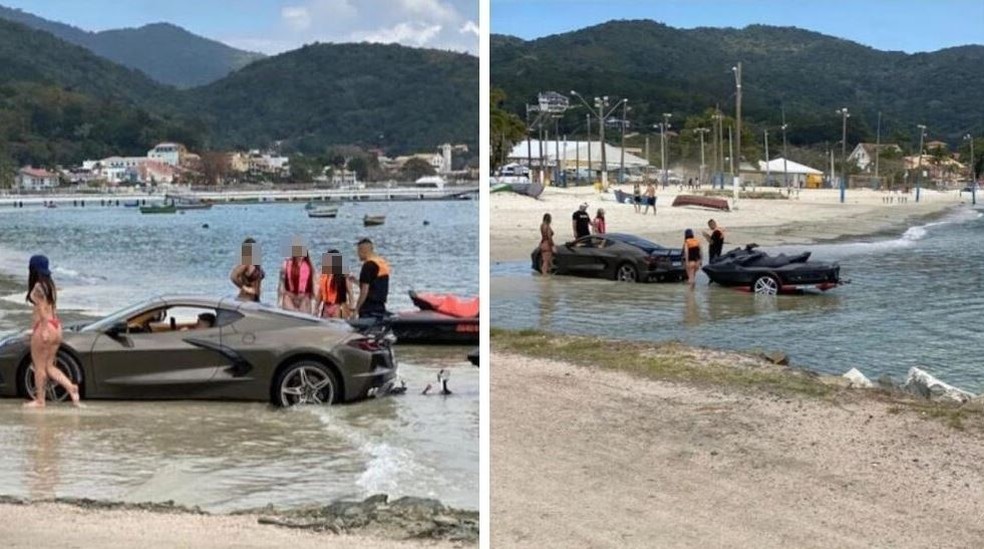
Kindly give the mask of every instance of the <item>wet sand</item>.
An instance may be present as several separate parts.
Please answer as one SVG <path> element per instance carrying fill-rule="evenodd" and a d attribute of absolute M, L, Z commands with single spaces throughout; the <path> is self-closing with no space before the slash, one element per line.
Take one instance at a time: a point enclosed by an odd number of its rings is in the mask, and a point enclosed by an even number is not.
<path fill-rule="evenodd" d="M 93 510 L 66 504 L 42 503 L 32 505 L 0 504 L 0 539 L 5 548 L 70 547 L 80 549 L 130 549 L 134 547 L 180 547 L 184 549 L 266 549 L 272 547 L 289 547 L 298 549 L 331 547 L 342 549 L 446 548 L 473 546 L 441 541 L 397 541 L 371 537 L 315 532 L 259 524 L 255 515 L 201 515 L 182 513 L 167 513 L 133 510 Z"/>
<path fill-rule="evenodd" d="M 491 260 L 496 261 L 526 260 L 539 240 L 539 225 L 544 213 L 552 213 L 556 244 L 573 239 L 571 215 L 581 203 L 587 202 L 592 218 L 599 207 L 606 209 L 607 232 L 624 232 L 636 234 L 667 246 L 682 244 L 683 229 L 705 230 L 707 219 L 715 218 L 726 230 L 726 248 L 754 242 L 764 246 L 791 244 L 805 244 L 904 229 L 917 218 L 938 215 L 950 208 L 970 200 L 969 195 L 959 195 L 956 191 L 940 192 L 922 189 L 920 203 L 915 202 L 914 192 L 909 194 L 907 203 L 899 203 L 899 197 L 907 195 L 862 189 L 848 190 L 845 204 L 839 204 L 839 191 L 828 189 L 806 189 L 788 199 L 741 199 L 735 211 L 726 212 L 697 208 L 674 208 L 670 206 L 677 194 L 691 194 L 673 189 L 657 192 L 658 214 L 636 214 L 632 205 L 617 204 L 611 191 L 600 194 L 589 187 L 563 189 L 548 187 L 538 200 L 510 193 L 494 193 L 490 199 Z M 896 199 L 891 203 L 882 202 L 889 195 Z M 622 186 L 623 190 L 632 193 L 632 186 Z"/>
<path fill-rule="evenodd" d="M 492 547 L 691 547 L 822 548 L 833 547 L 958 548 L 979 547 L 984 536 L 984 427 L 978 423 L 959 430 L 909 411 L 899 412 L 891 403 L 857 392 L 838 393 L 836 398 L 782 396 L 757 386 L 740 389 L 713 384 L 661 381 L 599 367 L 585 367 L 501 352 L 493 352 L 491 420 Z"/>

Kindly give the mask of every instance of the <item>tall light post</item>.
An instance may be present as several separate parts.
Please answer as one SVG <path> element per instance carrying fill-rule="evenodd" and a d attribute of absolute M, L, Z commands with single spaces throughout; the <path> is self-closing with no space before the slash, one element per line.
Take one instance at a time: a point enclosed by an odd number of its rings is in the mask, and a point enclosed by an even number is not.
<path fill-rule="evenodd" d="M 976 194 L 977 182 L 974 148 L 974 140 L 972 134 L 966 134 L 963 139 L 969 141 L 970 147 L 970 163 L 969 165 L 970 169 L 971 183 L 972 205 L 976 205 Z"/>
<path fill-rule="evenodd" d="M 845 203 L 845 195 L 847 171 L 846 164 L 846 134 L 847 120 L 850 116 L 848 109 L 845 107 L 834 111 L 842 116 L 842 154 L 840 186 L 840 202 Z"/>
<path fill-rule="evenodd" d="M 660 125 L 661 135 L 661 160 L 662 180 L 664 188 L 668 186 L 667 157 L 667 147 L 665 134 L 666 130 L 670 127 L 669 120 L 672 116 L 672 113 L 662 113 L 663 121 Z"/>
<path fill-rule="evenodd" d="M 587 159 L 588 171 L 589 183 L 593 183 L 592 157 L 591 152 L 592 139 L 591 128 L 591 114 L 586 114 L 587 131 L 587 141 L 588 145 L 587 152 Z"/>
<path fill-rule="evenodd" d="M 607 190 L 608 186 L 607 171 L 607 157 L 605 145 L 605 120 L 619 107 L 621 103 L 627 103 L 627 99 L 623 99 L 618 102 L 609 110 L 608 109 L 610 104 L 608 96 L 594 97 L 594 108 L 589 104 L 582 95 L 571 89 L 571 95 L 576 96 L 588 110 L 590 113 L 598 118 L 600 123 L 600 127 L 599 131 L 601 151 L 601 162 L 602 166 L 601 171 L 602 187 Z"/>
<path fill-rule="evenodd" d="M 783 105 L 782 110 L 782 124 L 781 128 L 783 135 L 783 156 L 784 186 L 788 189 L 790 187 L 788 179 L 787 152 L 787 147 L 786 132 L 788 128 L 788 125 L 785 120 L 784 107 Z"/>
<path fill-rule="evenodd" d="M 733 181 L 733 208 L 737 210 L 737 206 L 739 195 L 739 189 L 741 177 L 740 170 L 741 166 L 740 162 L 741 150 L 741 114 L 742 88 L 741 81 L 742 65 L 739 61 L 732 69 L 735 75 L 736 89 L 736 153 L 738 156 L 738 172 Z"/>
<path fill-rule="evenodd" d="M 621 149 L 620 156 L 620 162 L 619 183 L 624 185 L 625 177 L 625 133 L 627 121 L 627 100 L 623 100 L 622 104 L 623 108 L 623 111 L 621 123 L 621 141 L 620 145 Z"/>
<path fill-rule="evenodd" d="M 880 151 L 880 139 L 881 117 L 881 113 L 879 110 L 877 121 L 876 141 L 875 158 L 875 177 L 880 187 L 879 169 Z"/>
<path fill-rule="evenodd" d="M 527 146 L 528 160 L 527 169 L 528 167 L 527 175 L 528 177 L 532 176 L 532 147 L 531 149 L 532 135 L 530 121 L 531 106 L 526 103 L 526 116 L 527 138 Z M 530 178 L 531 182 L 532 178 Z"/>
<path fill-rule="evenodd" d="M 699 183 L 705 182 L 705 160 L 704 137 L 705 134 L 711 130 L 707 128 L 700 127 L 693 130 L 700 135 L 701 157 Z"/>
<path fill-rule="evenodd" d="M 712 116 L 714 123 L 715 148 L 714 151 L 715 157 L 714 168 L 716 172 L 721 174 L 722 188 L 723 189 L 724 156 L 723 139 L 723 129 L 722 116 L 716 104 L 715 112 Z M 712 183 L 712 189 L 714 188 Z"/>
<path fill-rule="evenodd" d="M 920 199 L 921 184 L 922 178 L 922 162 L 924 141 L 927 126 L 920 124 L 916 126 L 920 131 L 920 138 L 919 142 L 917 171 L 916 186 L 916 202 L 918 203 Z"/>
<path fill-rule="evenodd" d="M 764 131 L 765 159 L 766 165 L 766 183 L 768 184 L 771 179 L 771 169 L 769 163 L 770 159 L 768 146 L 769 147 L 768 131 L 766 128 Z"/>

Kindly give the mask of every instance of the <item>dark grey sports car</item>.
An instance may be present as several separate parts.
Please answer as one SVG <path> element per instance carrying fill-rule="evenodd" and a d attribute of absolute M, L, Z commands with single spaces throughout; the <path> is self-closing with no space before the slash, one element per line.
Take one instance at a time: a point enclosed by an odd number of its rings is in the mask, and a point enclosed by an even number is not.
<path fill-rule="evenodd" d="M 387 334 L 361 334 L 342 321 L 324 320 L 303 314 L 288 312 L 257 303 L 195 297 L 158 297 L 125 309 L 94 322 L 65 326 L 62 346 L 57 355 L 58 366 L 81 387 L 83 399 L 219 399 L 269 401 L 279 406 L 340 403 L 388 393 L 396 380 L 396 365 Z M 35 391 L 28 336 L 26 332 L 0 340 L 0 396 L 30 398 Z M 65 391 L 49 382 L 48 399 L 65 400 Z"/>
<path fill-rule="evenodd" d="M 616 233 L 586 236 L 559 246 L 554 246 L 554 270 L 555 274 L 605 278 L 629 282 L 666 281 L 680 281 L 686 278 L 681 249 L 669 249 L 633 235 Z M 538 247 L 531 256 L 533 270 L 539 271 L 541 263 L 541 253 Z"/>

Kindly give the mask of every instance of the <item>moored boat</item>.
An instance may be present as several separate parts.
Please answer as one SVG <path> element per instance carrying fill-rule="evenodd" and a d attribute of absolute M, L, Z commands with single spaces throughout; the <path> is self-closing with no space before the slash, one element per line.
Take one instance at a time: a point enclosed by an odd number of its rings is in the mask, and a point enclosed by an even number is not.
<path fill-rule="evenodd" d="M 338 214 L 338 207 L 319 207 L 312 209 L 308 210 L 308 218 L 336 218 Z"/>
<path fill-rule="evenodd" d="M 385 215 L 370 215 L 366 214 L 363 219 L 364 226 L 377 226 L 385 224 Z"/>
<path fill-rule="evenodd" d="M 176 213 L 177 209 L 175 205 L 172 202 L 171 204 L 155 205 L 145 206 L 141 206 L 139 209 L 142 214 L 171 214 Z"/>
<path fill-rule="evenodd" d="M 728 201 L 722 198 L 690 195 L 678 195 L 673 201 L 672 206 L 676 207 L 687 206 L 695 206 L 725 211 L 729 211 L 730 207 Z"/>

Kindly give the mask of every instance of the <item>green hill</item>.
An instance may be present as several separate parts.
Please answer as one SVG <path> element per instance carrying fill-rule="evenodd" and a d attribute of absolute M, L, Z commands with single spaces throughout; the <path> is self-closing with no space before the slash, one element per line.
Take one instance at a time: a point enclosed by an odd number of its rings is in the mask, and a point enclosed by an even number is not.
<path fill-rule="evenodd" d="M 743 64 L 743 117 L 749 124 L 778 128 L 781 104 L 785 105 L 791 143 L 802 145 L 840 141 L 840 124 L 834 110 L 846 106 L 852 113 L 848 141 L 873 140 L 878 110 L 883 112 L 883 136 L 914 137 L 916 124 L 927 124 L 930 136 L 956 143 L 966 132 L 984 133 L 984 46 L 967 46 L 917 54 L 881 51 L 849 41 L 795 28 L 754 25 L 741 29 L 698 28 L 684 31 L 651 21 L 614 21 L 576 31 L 527 41 L 513 37 L 493 36 L 491 42 L 491 84 L 507 94 L 506 108 L 522 115 L 524 102 L 533 102 L 538 91 L 554 90 L 566 94 L 573 88 L 586 97 L 601 95 L 628 98 L 633 109 L 630 118 L 635 127 L 652 127 L 664 112 L 672 112 L 677 121 L 719 105 L 728 113 L 733 113 L 735 82 L 730 68 L 740 60 Z M 564 131 L 572 132 L 584 117 L 583 108 L 567 117 Z"/>
<path fill-rule="evenodd" d="M 316 44 L 256 62 L 216 83 L 188 92 L 212 131 L 216 144 L 227 147 L 252 143 L 282 141 L 285 147 L 306 152 L 322 150 L 328 145 L 347 144 L 377 147 L 396 153 L 418 150 L 430 150 L 444 142 L 476 144 L 478 136 L 478 59 L 471 55 L 382 44 Z"/>
<path fill-rule="evenodd" d="M 118 29 L 99 32 L 90 32 L 68 25 L 44 19 L 23 11 L 0 6 L 0 18 L 23 24 L 32 28 L 50 33 L 67 42 L 83 47 L 100 56 L 132 69 L 139 70 L 156 81 L 181 88 L 188 88 L 213 82 L 264 56 L 260 54 L 236 49 L 221 43 L 198 36 L 174 25 L 163 23 L 150 24 L 138 28 Z"/>

